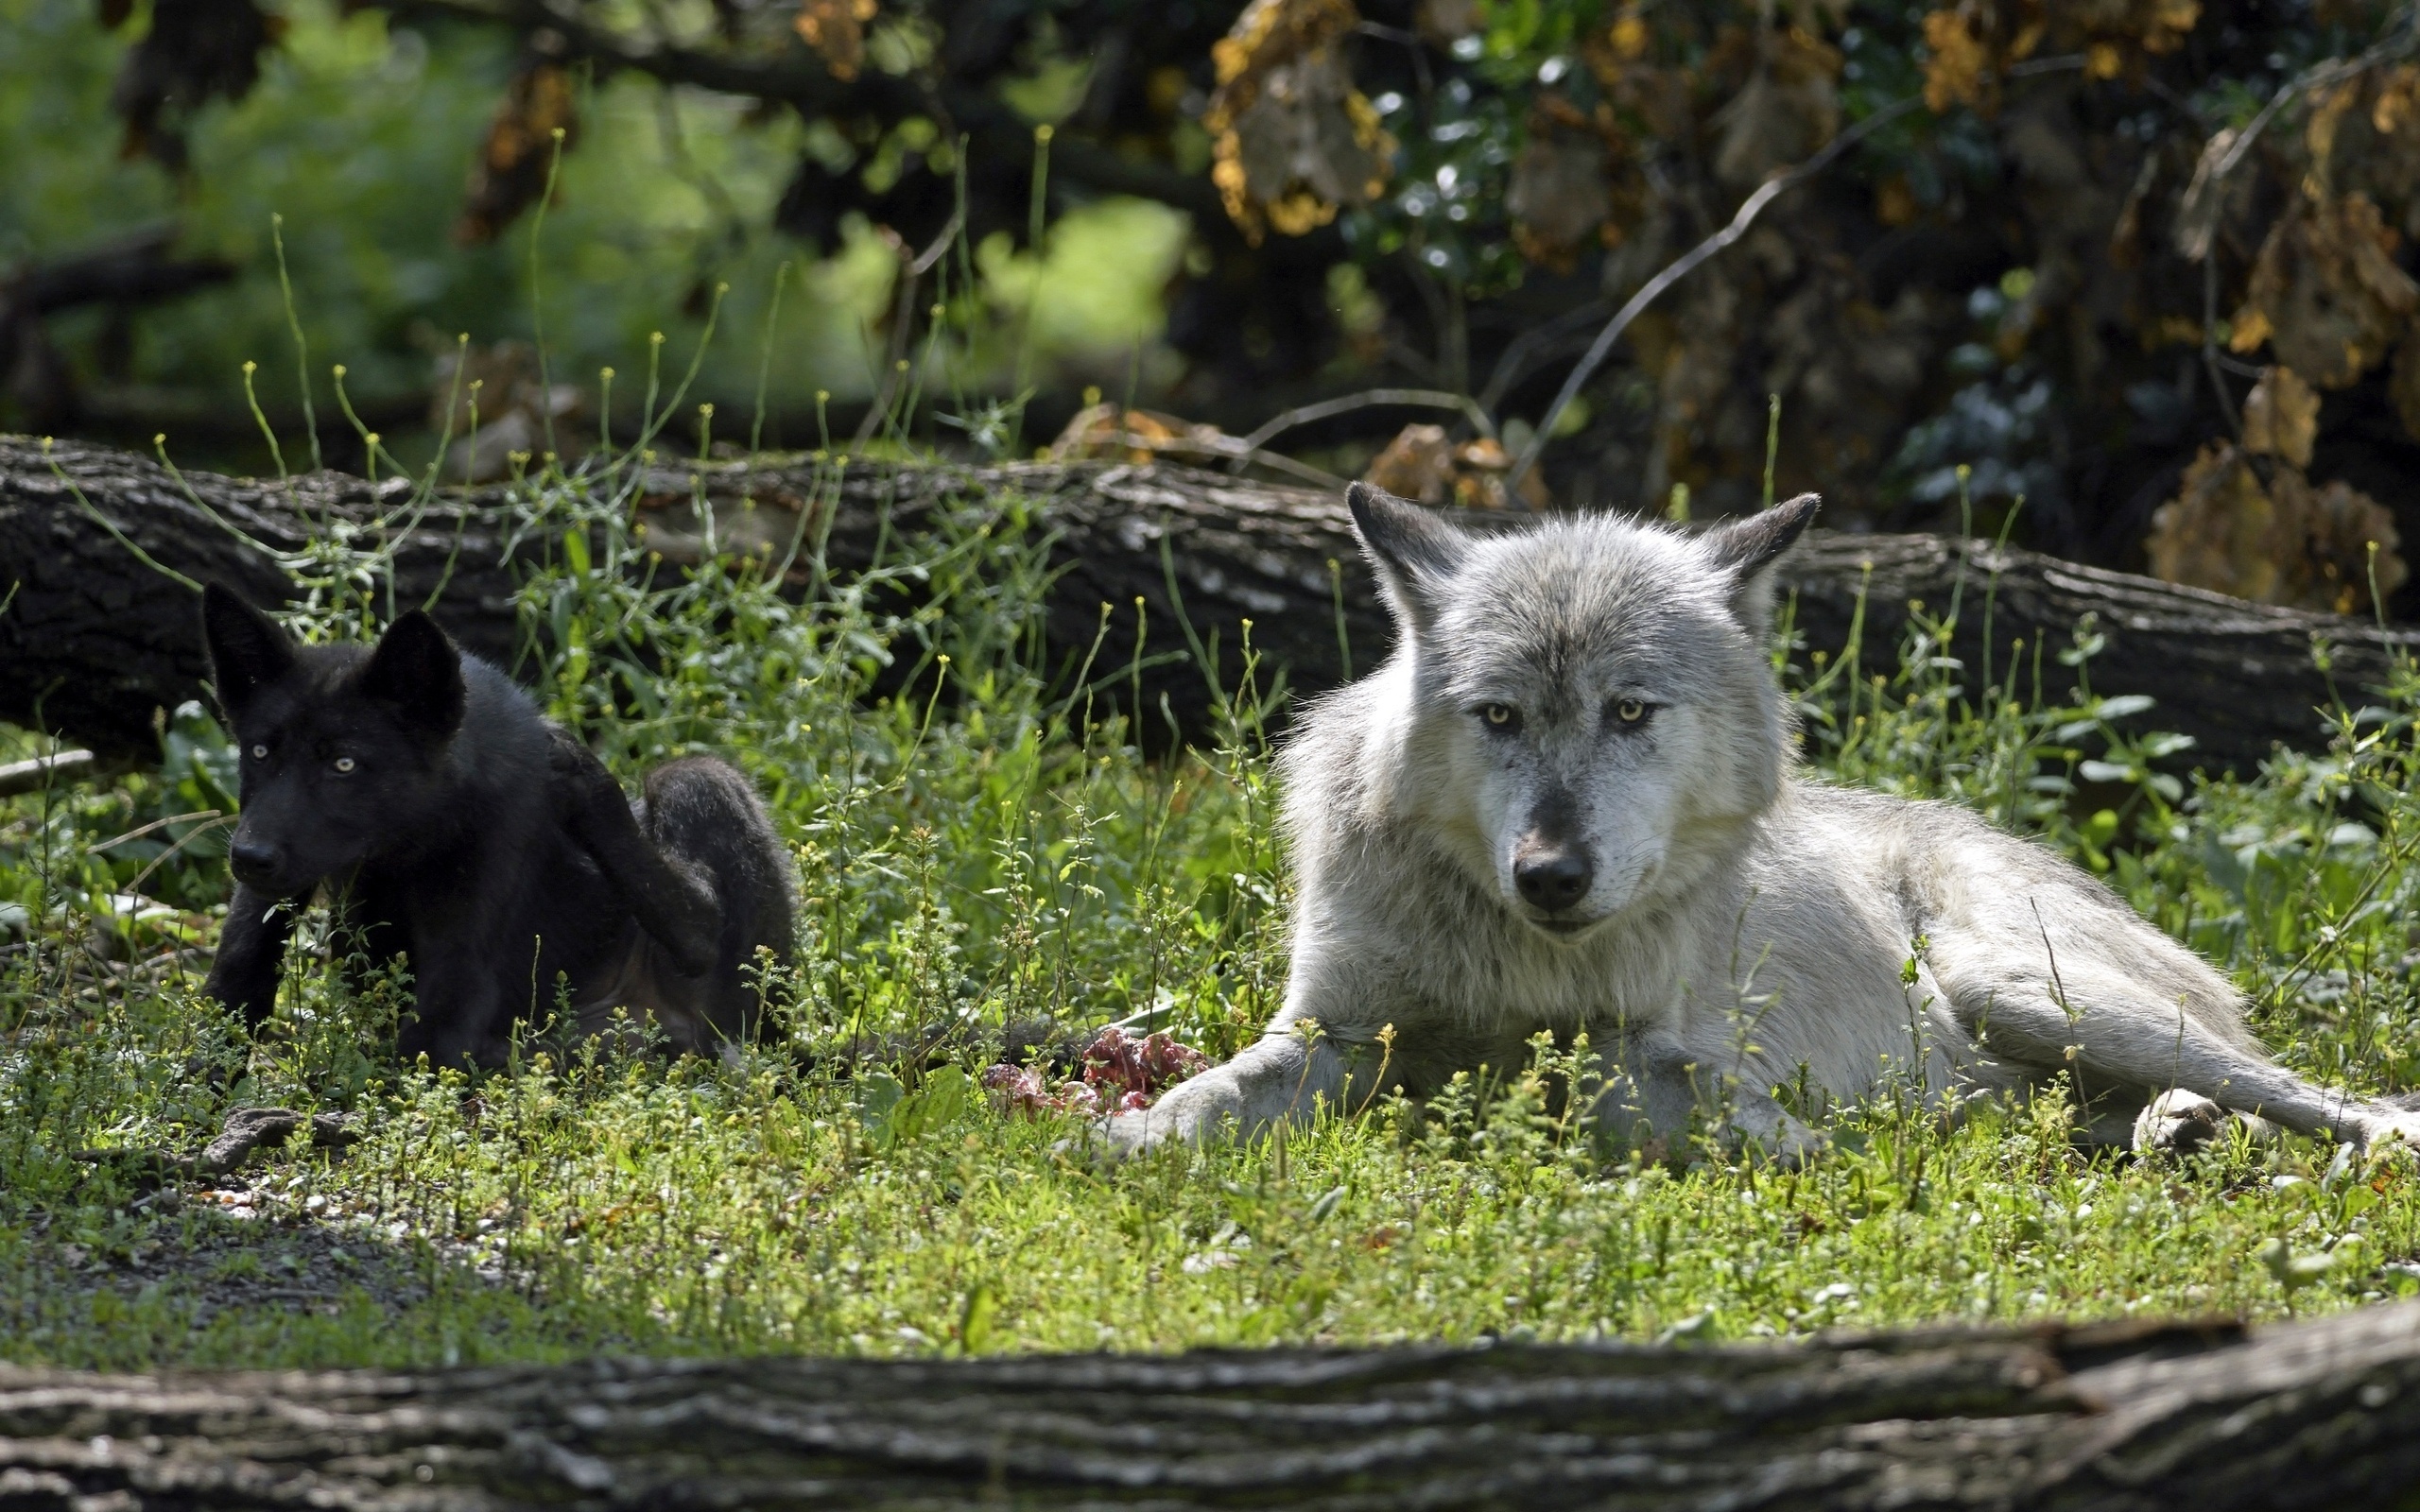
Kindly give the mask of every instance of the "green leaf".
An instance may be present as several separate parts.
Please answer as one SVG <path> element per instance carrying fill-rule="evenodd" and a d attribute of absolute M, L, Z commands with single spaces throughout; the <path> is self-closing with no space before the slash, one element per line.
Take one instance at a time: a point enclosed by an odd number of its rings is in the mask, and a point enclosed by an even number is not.
<path fill-rule="evenodd" d="M 989 1281 L 979 1281 L 967 1293 L 962 1305 L 959 1331 L 961 1354 L 972 1355 L 983 1352 L 990 1347 L 998 1306 L 995 1293 Z"/>

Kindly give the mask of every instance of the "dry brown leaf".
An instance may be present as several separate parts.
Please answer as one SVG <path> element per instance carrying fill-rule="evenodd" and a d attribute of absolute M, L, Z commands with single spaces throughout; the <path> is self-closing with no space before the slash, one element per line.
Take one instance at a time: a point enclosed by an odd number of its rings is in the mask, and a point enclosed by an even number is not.
<path fill-rule="evenodd" d="M 1106 402 L 1091 404 L 1073 417 L 1047 451 L 1052 460 L 1115 458 L 1140 465 L 1157 459 L 1204 461 L 1226 457 L 1237 449 L 1217 426 L 1192 422 L 1163 413 L 1120 407 Z"/>
<path fill-rule="evenodd" d="M 1697 511 L 1715 515 L 1752 507 L 1759 490 L 1769 420 L 1768 394 L 1783 396 L 1778 481 L 1785 491 L 1823 484 L 1836 507 L 1859 512 L 1882 503 L 1867 482 L 1902 443 L 1910 425 L 1939 405 L 1939 394 L 1927 385 L 1934 354 L 1967 326 L 1963 301 L 1910 287 L 1883 308 L 1868 300 L 1852 265 L 1816 255 L 1777 230 L 1768 242 L 1751 232 L 1732 263 L 1718 262 L 1631 327 L 1627 336 L 1640 371 L 1655 380 L 1656 406 L 1638 472 L 1640 495 L 1660 504 L 1672 483 L 1687 484 Z"/>
<path fill-rule="evenodd" d="M 554 133 L 560 129 L 567 151 L 577 137 L 578 124 L 573 80 L 568 71 L 553 62 L 537 60 L 514 75 L 491 124 L 453 232 L 458 244 L 476 245 L 491 241 L 524 210 L 544 195 L 554 156 Z"/>
<path fill-rule="evenodd" d="M 1513 460 L 1504 447 L 1493 438 L 1481 438 L 1457 445 L 1449 443 L 1444 426 L 1415 422 L 1405 426 L 1366 470 L 1362 480 L 1396 495 L 1437 507 L 1449 503 L 1467 508 L 1502 509 L 1512 507 L 1512 496 L 1503 483 Z M 1550 501 L 1535 471 L 1524 478 L 1518 493 L 1522 508 L 1545 508 Z"/>
<path fill-rule="evenodd" d="M 1485 22 L 1483 0 L 1420 0 L 1414 13 L 1414 30 L 1425 41 L 1441 49 L 1449 48 L 1452 43 L 1481 29 Z"/>
<path fill-rule="evenodd" d="M 2384 226 L 2377 207 L 2365 195 L 2355 193 L 2324 201 L 2300 196 L 2272 230 L 2259 253 L 2242 306 L 2235 318 L 2231 348 L 2247 352 L 2268 341 L 2279 361 L 2324 388 L 2345 387 L 2382 358 L 2420 301 L 2420 288 L 2391 258 L 2395 234 Z"/>
<path fill-rule="evenodd" d="M 2199 21 L 2202 8 L 2198 0 L 2069 0 L 2050 9 L 2058 28 L 2083 34 L 2087 51 L 2096 46 L 2114 46 L 2123 55 L 2118 68 L 2098 77 L 2113 77 L 2139 67 L 2142 56 L 2161 56 L 2179 50 Z"/>
<path fill-rule="evenodd" d="M 1990 98 L 1986 75 L 1992 57 L 1976 19 L 1961 13 L 1962 9 L 1934 10 L 1924 17 L 1923 29 L 1928 56 L 1926 63 L 1924 94 L 1927 107 L 1935 113 L 1945 113 L 1959 103 L 1983 110 Z"/>
<path fill-rule="evenodd" d="M 2201 16 L 2199 0 L 1962 0 L 1926 14 L 1923 26 L 1927 49 L 1925 97 L 1928 108 L 1939 113 L 1962 103 L 1988 114 L 1998 108 L 2000 83 L 2009 66 L 2034 55 L 2048 42 L 2051 51 L 2083 55 L 2086 76 L 2095 78 L 2141 77 L 2150 59 L 2180 49 Z"/>
<path fill-rule="evenodd" d="M 1397 496 L 1430 505 L 1443 505 L 1450 494 L 1454 473 L 1452 453 L 1444 426 L 1415 422 L 1405 426 L 1366 470 L 1361 480 Z"/>
<path fill-rule="evenodd" d="M 2363 193 L 2380 207 L 2384 219 L 2409 236 L 2420 236 L 2420 65 L 2407 63 L 2372 68 L 2330 89 L 2314 92 L 2304 135 L 2311 179 L 2325 196 Z"/>
<path fill-rule="evenodd" d="M 2276 512 L 2265 488 L 2240 451 L 2222 440 L 2206 445 L 2181 477 L 2179 495 L 2154 510 L 2151 532 L 2145 543 L 2152 575 L 2164 580 L 2212 590 L 2260 602 L 2279 602 L 2280 565 L 2275 554 Z"/>
<path fill-rule="evenodd" d="M 1611 26 L 1583 36 L 1579 48 L 1581 58 L 1597 79 L 1609 104 L 1644 126 L 1647 135 L 1662 140 L 1679 140 L 1698 130 L 1697 109 L 1698 71 L 1685 66 L 1658 67 L 1653 57 L 1654 34 L 1637 4 L 1626 6 Z"/>
<path fill-rule="evenodd" d="M 865 50 L 865 27 L 878 12 L 878 0 L 803 0 L 792 26 L 804 42 L 822 57 L 832 77 L 844 81 L 855 79 L 863 65 Z"/>
<path fill-rule="evenodd" d="M 170 169 L 182 169 L 187 160 L 185 130 L 195 113 L 214 97 L 238 102 L 247 97 L 260 77 L 263 60 L 285 34 L 287 18 L 251 0 L 165 0 L 147 8 L 148 26 L 124 55 L 112 90 L 112 109 L 126 121 L 121 155 L 147 154 Z M 120 0 L 103 0 L 99 13 L 103 26 L 114 29 L 130 17 L 135 8 Z"/>
<path fill-rule="evenodd" d="M 1881 180 L 1875 188 L 1875 212 L 1876 219 L 1885 226 L 1895 228 L 1910 224 L 1918 218 L 1922 209 L 1911 184 L 1904 174 L 1894 174 Z"/>
<path fill-rule="evenodd" d="M 2392 515 L 2376 501 L 2339 479 L 2315 489 L 2298 468 L 2275 464 L 2266 480 L 2246 452 L 2222 440 L 2206 445 L 2182 478 L 2179 495 L 2155 511 L 2146 546 L 2154 576 L 2262 602 L 2342 613 L 2360 612 L 2372 605 L 2371 581 L 2380 596 L 2391 594 L 2407 576 Z"/>
<path fill-rule="evenodd" d="M 1212 51 L 1218 84 L 1203 120 L 1214 138 L 1213 180 L 1232 219 L 1255 245 L 1267 228 L 1296 236 L 1332 220 L 1341 205 L 1366 203 L 1383 192 L 1393 146 L 1370 102 L 1356 89 L 1340 45 L 1360 22 L 1351 0 L 1253 0 Z"/>
<path fill-rule="evenodd" d="M 2305 485 L 2299 511 L 2304 522 L 2306 559 L 2311 571 L 2301 602 L 2342 614 L 2368 612 L 2377 600 L 2391 597 L 2406 579 L 2409 569 L 2398 552 L 2399 535 L 2392 513 L 2377 501 L 2339 478 L 2314 490 Z"/>
<path fill-rule="evenodd" d="M 2245 402 L 2242 416 L 2242 445 L 2248 453 L 2279 456 L 2296 468 L 2308 468 L 2316 434 L 2320 399 L 2312 387 L 2289 367 L 2273 366 L 2265 369 Z"/>
<path fill-rule="evenodd" d="M 1636 60 L 1645 55 L 1652 40 L 1651 31 L 1638 5 L 1626 6 L 1622 13 L 1616 18 L 1604 40 L 1616 60 L 1625 62 Z"/>
<path fill-rule="evenodd" d="M 1959 4 L 1934 10 L 1924 16 L 1923 28 L 1928 56 L 1925 67 L 1925 98 L 1927 108 L 1940 114 L 1962 103 L 1988 115 L 1998 108 L 2000 73 L 2011 63 L 2028 58 L 2039 44 L 2045 27 L 2040 5 L 2027 0 L 1960 0 Z"/>
<path fill-rule="evenodd" d="M 1505 479 L 1514 460 L 1503 445 L 1495 438 L 1478 438 L 1456 447 L 1452 455 L 1456 468 L 1454 490 L 1456 503 L 1466 508 L 1503 509 L 1514 507 L 1513 494 L 1506 489 Z M 1550 503 L 1541 473 L 1534 468 L 1522 478 L 1518 491 L 1519 507 L 1544 510 Z"/>
<path fill-rule="evenodd" d="M 1754 60 L 1745 85 L 1713 118 L 1720 133 L 1712 162 L 1720 180 L 1742 189 L 1761 182 L 1771 172 L 1804 160 L 1830 141 L 1839 129 L 1841 112 L 1834 85 L 1842 62 L 1840 52 L 1801 28 L 1760 28 L 1754 40 Z"/>
<path fill-rule="evenodd" d="M 1514 220 L 1512 238 L 1527 260 L 1565 273 L 1575 266 L 1579 249 L 1608 222 L 1613 202 L 1607 180 L 1607 155 L 1602 143 L 1574 133 L 1532 133 L 1513 164 L 1506 204 Z"/>
<path fill-rule="evenodd" d="M 1525 146 L 1512 169 L 1506 205 L 1513 219 L 1512 238 L 1526 259 L 1560 271 L 1570 271 L 1582 248 L 1593 239 L 1608 247 L 1618 246 L 1644 205 L 1644 189 L 1609 107 L 1600 106 L 1595 118 L 1583 113 L 1563 97 L 1552 94 L 1540 96 L 1530 111 Z"/>
<path fill-rule="evenodd" d="M 2420 440 L 2420 322 L 2416 322 L 2406 331 L 2398 347 L 2391 374 L 2390 394 L 2402 425 L 2408 436 Z"/>

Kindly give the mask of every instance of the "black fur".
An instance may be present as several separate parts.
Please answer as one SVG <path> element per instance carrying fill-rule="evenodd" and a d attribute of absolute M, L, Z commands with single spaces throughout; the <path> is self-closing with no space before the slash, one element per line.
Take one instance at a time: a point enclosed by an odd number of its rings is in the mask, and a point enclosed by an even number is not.
<path fill-rule="evenodd" d="M 493 1065 L 504 1057 L 514 1021 L 547 1017 L 565 980 L 579 1030 L 604 1028 L 617 1006 L 655 1021 L 675 1049 L 702 1051 L 758 1032 L 758 993 L 742 973 L 762 947 L 786 961 L 793 938 L 791 868 L 752 785 L 731 765 L 709 757 L 673 761 L 648 775 L 644 800 L 631 804 L 592 752 L 548 720 L 501 671 L 461 652 L 420 611 L 399 616 L 375 645 L 297 646 L 275 624 L 215 584 L 204 592 L 203 617 L 215 684 L 241 755 L 241 817 L 230 846 L 237 884 L 206 992 L 239 1010 L 254 1032 L 270 1014 L 295 912 L 320 885 L 375 961 L 407 957 L 417 1000 L 398 1037 L 406 1060 L 425 1052 L 438 1064 Z"/>

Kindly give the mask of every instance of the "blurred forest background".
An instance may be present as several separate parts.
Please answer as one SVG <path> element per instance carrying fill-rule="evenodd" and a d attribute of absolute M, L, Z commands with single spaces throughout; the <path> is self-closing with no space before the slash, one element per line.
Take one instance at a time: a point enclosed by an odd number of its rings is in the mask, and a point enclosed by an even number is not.
<path fill-rule="evenodd" d="M 635 420 L 649 365 L 700 368 L 682 445 L 906 446 L 957 455 L 1232 455 L 1265 423 L 1322 401 L 1388 388 L 1419 396 L 1333 408 L 1270 437 L 1267 462 L 1299 476 L 1364 475 L 1440 502 L 1631 507 L 1707 516 L 1754 507 L 1776 397 L 1779 487 L 1821 489 L 1834 527 L 2003 529 L 2042 549 L 2281 604 L 2414 617 L 2401 544 L 2420 532 L 2420 47 L 2412 7 L 2364 0 L 1980 0 L 1916 7 L 1812 0 L 0 0 L 0 428 L 167 447 L 179 462 L 258 472 L 272 465 L 245 382 L 294 461 L 309 418 L 329 466 L 364 465 L 337 395 L 416 467 L 469 428 L 468 383 L 479 382 L 481 444 L 456 441 L 447 465 L 475 476 Z M 1553 399 L 1612 312 L 1770 180 L 1855 137 L 1635 321 L 1567 406 Z M 1547 425 L 1535 478 L 1511 473 Z"/>

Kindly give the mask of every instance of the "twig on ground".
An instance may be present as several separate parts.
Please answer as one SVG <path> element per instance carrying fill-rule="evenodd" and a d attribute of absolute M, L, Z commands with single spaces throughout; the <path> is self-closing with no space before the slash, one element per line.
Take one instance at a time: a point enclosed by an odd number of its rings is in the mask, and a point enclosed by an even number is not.
<path fill-rule="evenodd" d="M 69 749 L 0 765 L 0 799 L 75 782 L 92 774 L 96 768 L 97 759 L 93 751 L 86 749 Z"/>
<path fill-rule="evenodd" d="M 1460 410 L 1484 437 L 1494 438 L 1496 430 L 1485 408 L 1466 395 L 1445 390 L 1382 387 L 1295 407 L 1280 414 L 1242 438 L 1243 450 L 1233 454 L 1228 465 L 1229 472 L 1239 474 L 1249 462 L 1262 459 L 1260 450 L 1270 439 L 1288 429 L 1367 407 L 1399 405 Z"/>

